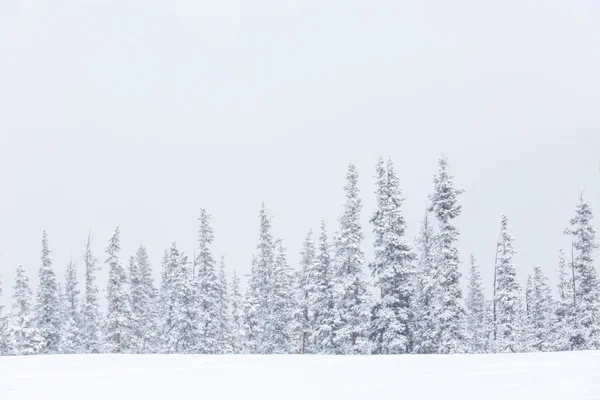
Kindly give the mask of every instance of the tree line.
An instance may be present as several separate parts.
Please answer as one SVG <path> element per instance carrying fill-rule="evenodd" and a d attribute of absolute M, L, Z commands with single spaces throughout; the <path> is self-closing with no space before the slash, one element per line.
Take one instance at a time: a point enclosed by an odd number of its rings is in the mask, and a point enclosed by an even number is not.
<path fill-rule="evenodd" d="M 356 168 L 350 164 L 346 175 L 345 200 L 337 231 L 331 238 L 323 220 L 316 238 L 312 230 L 305 236 L 299 269 L 290 267 L 282 240 L 272 235 L 272 217 L 263 203 L 259 216 L 259 235 L 246 290 L 242 293 L 239 277 L 226 278 L 224 257 L 217 262 L 210 251 L 214 239 L 210 215 L 203 209 L 200 215 L 197 247 L 192 260 L 174 242 L 162 257 L 159 286 L 154 283 L 152 267 L 145 247 L 141 246 L 125 265 L 120 258 L 120 231 L 117 226 L 105 249 L 104 264 L 108 271 L 105 311 L 101 308 L 96 274 L 101 264 L 91 250 L 92 239 L 88 236 L 82 258 L 84 270 L 82 287 L 73 261 L 68 264 L 62 285 L 53 268 L 47 232 L 43 231 L 39 284 L 35 298 L 23 266 L 17 266 L 11 309 L 0 306 L 0 355 L 99 353 L 266 354 L 286 353 L 327 354 L 406 354 L 493 353 L 600 349 L 600 289 L 593 256 L 597 245 L 591 207 L 581 195 L 565 233 L 573 238 L 570 258 L 561 250 L 557 261 L 558 285 L 553 291 L 543 270 L 537 265 L 524 288 L 520 287 L 513 258 L 515 252 L 507 216 L 502 215 L 495 263 L 492 299 L 486 299 L 478 262 L 471 254 L 466 296 L 462 293 L 457 229 L 453 222 L 462 212 L 458 197 L 464 192 L 455 186 L 447 159 L 442 157 L 419 234 L 413 244 L 406 237 L 401 186 L 392 161 L 380 159 L 376 167 L 376 209 L 369 221 L 374 234 L 374 259 L 368 263 L 363 252 L 363 229 L 360 222 L 362 207 Z"/>

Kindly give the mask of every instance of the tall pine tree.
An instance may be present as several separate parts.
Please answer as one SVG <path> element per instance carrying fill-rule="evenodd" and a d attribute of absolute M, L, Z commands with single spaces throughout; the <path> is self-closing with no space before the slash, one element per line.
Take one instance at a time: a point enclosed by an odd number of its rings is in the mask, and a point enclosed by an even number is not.
<path fill-rule="evenodd" d="M 412 331 L 412 345 L 413 353 L 422 354 L 432 354 L 436 353 L 438 349 L 437 330 L 437 309 L 436 304 L 438 288 L 436 284 L 438 279 L 435 261 L 435 249 L 436 237 L 428 213 L 426 213 L 422 223 L 419 235 L 417 238 L 418 259 L 417 268 L 414 281 L 415 294 L 413 300 L 413 311 L 414 319 Z"/>
<path fill-rule="evenodd" d="M 91 234 L 89 234 L 85 245 L 85 250 L 83 258 L 85 269 L 85 293 L 82 314 L 82 338 L 83 350 L 87 353 L 100 353 L 103 347 L 102 330 L 102 316 L 100 310 L 99 293 L 99 289 L 96 283 L 96 273 L 99 269 L 97 260 L 94 256 L 91 248 L 92 242 Z"/>
<path fill-rule="evenodd" d="M 156 301 L 157 293 L 152 276 L 152 270 L 146 248 L 140 245 L 135 256 L 130 257 L 129 277 L 130 281 L 131 303 L 131 316 L 132 352 L 144 354 L 158 351 L 157 322 Z"/>
<path fill-rule="evenodd" d="M 15 283 L 13 287 L 13 301 L 9 329 L 8 353 L 14 355 L 30 355 L 37 354 L 41 349 L 44 343 L 36 324 L 33 313 L 32 304 L 32 292 L 30 288 L 29 281 L 22 266 L 20 265 L 16 268 Z"/>
<path fill-rule="evenodd" d="M 470 262 L 470 270 L 467 289 L 466 307 L 467 319 L 467 341 L 468 339 L 467 348 L 469 353 L 484 353 L 488 352 L 489 338 L 489 325 L 486 317 L 486 302 L 484 294 L 483 284 L 480 272 L 480 268 L 476 261 L 474 255 L 471 255 Z"/>
<path fill-rule="evenodd" d="M 577 334 L 574 319 L 575 316 L 572 267 L 568 266 L 565 257 L 564 251 L 560 249 L 558 268 L 558 286 L 557 284 L 558 297 L 555 308 L 556 322 L 555 338 L 553 340 L 553 350 L 558 351 L 565 351 L 572 350 L 577 340 Z"/>
<path fill-rule="evenodd" d="M 315 352 L 322 354 L 336 354 L 336 349 L 334 339 L 335 314 L 336 310 L 334 287 L 334 274 L 326 225 L 324 221 L 321 221 L 321 228 L 319 237 L 318 250 L 315 261 L 314 270 L 314 295 L 310 311 L 313 315 L 314 337 L 314 344 Z"/>
<path fill-rule="evenodd" d="M 334 339 L 337 354 L 368 354 L 372 351 L 369 337 L 371 309 L 373 304 L 373 299 L 364 275 L 365 256 L 361 248 L 363 236 L 360 218 L 362 207 L 358 186 L 358 174 L 354 165 L 350 164 L 347 174 L 347 182 L 344 188 L 346 196 L 344 211 L 340 219 L 340 229 L 335 248 L 337 309 L 336 314 L 336 323 L 334 333 Z"/>
<path fill-rule="evenodd" d="M 496 304 L 495 339 L 495 348 L 496 352 L 515 352 L 519 351 L 519 338 L 521 334 L 521 304 L 519 296 L 519 287 L 516 277 L 516 270 L 513 261 L 513 257 L 515 253 L 513 246 L 514 239 L 508 232 L 508 219 L 506 215 L 502 215 L 501 224 L 501 233 L 499 245 L 497 271 L 496 295 L 494 300 Z"/>
<path fill-rule="evenodd" d="M 550 351 L 554 348 L 552 341 L 555 336 L 554 331 L 556 328 L 552 295 L 550 287 L 548 283 L 548 279 L 538 264 L 534 269 L 531 291 L 528 308 L 529 324 L 531 328 L 532 342 L 532 347 L 538 351 Z"/>
<path fill-rule="evenodd" d="M 214 239 L 213 231 L 210 225 L 210 216 L 203 208 L 201 211 L 199 232 L 198 239 L 198 250 L 195 265 L 197 270 L 198 288 L 198 297 L 200 309 L 200 323 L 199 352 L 205 354 L 214 354 L 218 352 L 218 348 L 217 339 L 220 335 L 220 331 L 221 322 L 219 319 L 219 285 L 215 262 L 210 251 L 210 247 Z"/>
<path fill-rule="evenodd" d="M 131 302 L 126 271 L 119 259 L 120 245 L 120 230 L 118 226 L 110 239 L 106 250 L 107 258 L 105 262 L 108 266 L 107 304 L 108 308 L 105 324 L 105 350 L 109 353 L 126 353 L 132 350 Z"/>
<path fill-rule="evenodd" d="M 314 342 L 314 319 L 315 305 L 314 307 L 316 285 L 315 287 L 315 246 L 312 237 L 313 233 L 311 229 L 304 240 L 301 255 L 301 268 L 298 278 L 298 322 L 300 326 L 301 336 L 301 353 L 315 353 Z"/>
<path fill-rule="evenodd" d="M 589 203 L 581 196 L 575 211 L 575 215 L 570 222 L 570 227 L 564 232 L 573 237 L 574 258 L 572 264 L 575 278 L 574 285 L 575 297 L 575 328 L 577 332 L 574 348 L 579 350 L 588 349 L 600 349 L 600 290 L 597 272 L 594 263 L 594 253 L 598 246 L 596 239 L 596 232 L 592 224 L 593 214 Z"/>
<path fill-rule="evenodd" d="M 375 260 L 370 266 L 380 292 L 380 299 L 374 307 L 372 321 L 372 338 L 375 344 L 374 353 L 379 354 L 402 354 L 410 351 L 410 339 L 409 326 L 411 318 L 411 309 L 413 262 L 415 255 L 405 239 L 406 224 L 402 212 L 403 197 L 391 158 L 386 165 L 381 157 L 376 169 L 377 183 L 376 195 L 378 208 L 371 220 L 375 237 Z"/>
<path fill-rule="evenodd" d="M 240 289 L 240 281 L 234 269 L 232 278 L 231 303 L 231 319 L 230 317 L 231 325 L 230 335 L 231 345 L 231 349 L 234 354 L 238 354 L 242 353 L 244 349 L 243 344 L 244 333 L 243 328 L 243 301 Z"/>
<path fill-rule="evenodd" d="M 200 331 L 199 324 L 198 290 L 194 282 L 193 272 L 184 252 L 178 250 L 176 243 L 173 243 L 163 263 L 163 282 L 161 288 L 161 303 L 163 351 L 170 353 L 186 354 L 199 352 L 201 349 L 198 344 Z"/>
<path fill-rule="evenodd" d="M 459 266 L 460 262 L 456 245 L 459 235 L 457 228 L 453 224 L 453 220 L 461 214 L 461 208 L 456 199 L 464 191 L 455 187 L 454 178 L 448 171 L 449 167 L 447 159 L 443 156 L 439 161 L 439 168 L 438 173 L 434 178 L 434 190 L 430 198 L 431 203 L 429 209 L 435 216 L 438 222 L 439 231 L 436 238 L 437 250 L 435 260 L 437 269 L 438 303 L 439 309 L 437 327 L 437 335 L 439 342 L 438 353 L 455 353 L 465 351 L 465 333 L 464 329 L 465 311 L 462 301 L 462 292 L 460 286 L 460 277 Z"/>
<path fill-rule="evenodd" d="M 66 267 L 65 278 L 64 295 L 62 305 L 63 314 L 62 316 L 63 320 L 61 336 L 59 348 L 61 354 L 78 354 L 83 352 L 83 345 L 81 333 L 82 331 L 82 320 L 80 310 L 80 291 L 78 287 L 78 283 L 75 264 L 71 260 Z"/>
<path fill-rule="evenodd" d="M 42 342 L 41 353 L 48 354 L 53 354 L 58 352 L 60 338 L 61 322 L 61 317 L 60 306 L 58 296 L 58 284 L 55 272 L 52 267 L 52 262 L 50 258 L 50 252 L 48 244 L 48 236 L 45 230 L 42 237 L 42 245 L 41 266 L 39 270 L 39 283 L 37 295 L 36 310 L 36 319 L 37 327 L 42 338 Z"/>

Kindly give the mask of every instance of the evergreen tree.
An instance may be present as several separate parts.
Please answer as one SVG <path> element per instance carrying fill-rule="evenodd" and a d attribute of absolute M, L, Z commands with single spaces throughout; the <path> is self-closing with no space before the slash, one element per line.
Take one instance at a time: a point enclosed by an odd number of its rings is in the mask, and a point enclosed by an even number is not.
<path fill-rule="evenodd" d="M 314 343 L 314 316 L 315 308 L 314 304 L 315 298 L 315 246 L 312 238 L 313 232 L 310 230 L 304 241 L 301 256 L 301 270 L 298 277 L 298 322 L 300 327 L 301 341 L 301 352 L 309 354 L 315 352 Z"/>
<path fill-rule="evenodd" d="M 515 352 L 519 351 L 518 342 L 521 326 L 521 303 L 519 297 L 519 286 L 516 279 L 516 270 L 512 260 L 515 253 L 513 246 L 514 239 L 508 232 L 508 220 L 506 216 L 502 214 L 501 225 L 501 235 L 499 245 L 497 271 L 497 283 L 495 300 L 496 304 L 495 347 L 497 352 Z"/>
<path fill-rule="evenodd" d="M 573 345 L 576 350 L 591 349 L 600 349 L 600 290 L 597 273 L 594 263 L 594 253 L 598 246 L 596 239 L 596 232 L 592 224 L 593 214 L 589 203 L 581 196 L 576 208 L 576 215 L 570 220 L 570 227 L 564 232 L 572 236 L 573 240 L 574 257 L 572 267 L 574 272 L 575 328 L 577 332 Z"/>
<path fill-rule="evenodd" d="M 560 250 L 559 256 L 558 273 L 558 298 L 555 310 L 556 316 L 556 326 L 555 337 L 553 341 L 554 347 L 553 349 L 557 351 L 565 351 L 572 350 L 577 338 L 577 332 L 573 329 L 575 328 L 574 317 L 574 301 L 573 284 L 572 269 L 567 266 L 564 251 Z"/>
<path fill-rule="evenodd" d="M 340 230 L 338 239 L 336 243 L 336 291 L 337 297 L 336 324 L 334 334 L 334 340 L 338 354 L 369 354 L 371 350 L 371 344 L 369 340 L 370 318 L 373 301 L 363 272 L 365 261 L 361 247 L 363 236 L 360 220 L 360 213 L 362 209 L 362 203 L 359 197 L 358 180 L 358 174 L 354 165 L 350 164 L 347 174 L 347 183 L 345 187 L 346 199 L 344 211 L 340 219 Z"/>
<path fill-rule="evenodd" d="M 200 353 L 207 354 L 214 354 L 218 352 L 218 348 L 217 339 L 220 335 L 219 306 L 219 283 L 215 263 L 210 250 L 210 246 L 214 239 L 213 231 L 210 225 L 210 216 L 203 208 L 201 211 L 198 241 L 198 253 L 195 261 L 198 277 L 198 296 L 200 311 L 200 315 L 201 333 L 198 344 Z"/>
<path fill-rule="evenodd" d="M 4 312 L 4 308 L 2 288 L 2 283 L 0 278 L 0 356 L 5 356 L 9 354 L 8 349 L 9 340 L 8 339 L 8 319 Z"/>
<path fill-rule="evenodd" d="M 462 292 L 460 288 L 460 279 L 458 250 L 455 245 L 460 234 L 452 222 L 461 212 L 461 206 L 457 204 L 457 198 L 464 190 L 454 187 L 453 176 L 448 172 L 449 167 L 447 159 L 443 156 L 439 161 L 439 173 L 434 177 L 434 190 L 430 198 L 431 203 L 429 209 L 435 216 L 438 222 L 439 230 L 436 240 L 437 246 L 437 252 L 435 261 L 438 271 L 437 275 L 438 297 L 437 304 L 439 308 L 437 327 L 437 337 L 439 341 L 438 353 L 451 353 L 464 352 L 465 334 L 464 328 L 465 310 L 462 301 Z"/>
<path fill-rule="evenodd" d="M 231 336 L 231 330 L 230 307 L 231 300 L 229 296 L 227 281 L 225 270 L 225 257 L 222 255 L 220 262 L 218 288 L 218 309 L 217 328 L 218 334 L 216 342 L 216 353 L 221 354 L 229 354 L 233 352 Z"/>
<path fill-rule="evenodd" d="M 528 306 L 529 323 L 531 328 L 532 338 L 532 347 L 538 351 L 549 351 L 553 349 L 553 345 L 552 341 L 555 336 L 554 332 L 555 324 L 552 294 L 547 278 L 539 266 L 535 266 Z"/>
<path fill-rule="evenodd" d="M 294 286 L 293 273 L 287 261 L 286 252 L 281 239 L 275 240 L 275 257 L 269 296 L 269 304 L 271 307 L 267 316 L 267 321 L 264 339 L 261 354 L 284 354 L 298 351 L 301 339 L 300 335 L 294 335 L 294 312 L 296 308 L 294 293 Z"/>
<path fill-rule="evenodd" d="M 105 333 L 105 340 L 106 352 L 111 353 L 125 353 L 130 351 L 133 344 L 131 320 L 131 301 L 128 289 L 128 278 L 125 269 L 119 260 L 120 244 L 120 229 L 117 227 L 106 248 L 107 258 L 105 262 L 108 266 L 108 274 L 107 299 L 108 309 L 106 318 Z"/>
<path fill-rule="evenodd" d="M 314 344 L 315 352 L 321 354 L 335 354 L 336 350 L 334 339 L 335 314 L 336 310 L 334 291 L 334 274 L 330 251 L 329 241 L 325 222 L 321 220 L 321 229 L 319 238 L 318 251 L 314 265 L 314 295 L 309 312 L 313 315 L 314 336 Z"/>
<path fill-rule="evenodd" d="M 244 321 L 245 343 L 245 351 L 252 354 L 261 353 L 269 346 L 266 330 L 270 314 L 272 307 L 270 303 L 273 273 L 275 260 L 274 240 L 271 231 L 272 218 L 268 213 L 263 202 L 259 216 L 260 220 L 259 239 L 257 245 L 257 254 L 253 256 L 252 268 L 249 279 L 249 283 L 244 304 Z"/>
<path fill-rule="evenodd" d="M 470 270 L 466 303 L 468 341 L 467 348 L 469 353 L 486 353 L 488 349 L 489 334 L 488 323 L 486 312 L 486 302 L 483 289 L 483 285 L 480 273 L 480 268 L 476 261 L 475 257 L 471 253 L 470 262 Z"/>
<path fill-rule="evenodd" d="M 48 236 L 45 230 L 42 237 L 42 247 L 41 266 L 39 270 L 39 283 L 37 295 L 36 312 L 36 321 L 38 330 L 42 338 L 42 345 L 40 352 L 46 354 L 50 354 L 57 353 L 60 339 L 61 321 L 61 316 L 58 295 L 58 284 L 55 273 L 52 267 L 52 263 L 50 257 L 50 251 L 48 245 Z"/>
<path fill-rule="evenodd" d="M 83 352 L 83 346 L 81 333 L 82 331 L 82 319 L 80 309 L 79 297 L 80 293 L 76 272 L 76 265 L 70 260 L 65 273 L 65 288 L 61 303 L 62 307 L 62 329 L 59 348 L 61 354 L 77 354 Z"/>
<path fill-rule="evenodd" d="M 418 257 L 417 269 L 414 282 L 415 294 L 413 301 L 413 313 L 414 317 L 412 341 L 413 352 L 419 354 L 432 354 L 436 353 L 438 349 L 437 330 L 437 310 L 436 306 L 437 292 L 438 287 L 435 285 L 438 279 L 435 261 L 434 259 L 436 238 L 433 228 L 430 222 L 428 213 L 426 213 L 417 239 Z"/>
<path fill-rule="evenodd" d="M 16 269 L 15 279 L 15 283 L 13 287 L 13 297 L 12 311 L 10 316 L 8 352 L 13 355 L 28 355 L 37 354 L 41 349 L 44 343 L 36 324 L 33 316 L 32 303 L 32 292 L 29 285 L 29 280 L 23 268 L 20 264 Z"/>
<path fill-rule="evenodd" d="M 102 316 L 100 311 L 99 296 L 99 289 L 96 283 L 96 279 L 95 272 L 99 269 L 97 261 L 93 254 L 91 249 L 92 239 L 90 233 L 85 244 L 85 251 L 83 257 L 85 268 L 85 294 L 82 312 L 82 330 L 81 335 L 82 339 L 83 351 L 87 353 L 100 353 L 102 350 Z"/>
<path fill-rule="evenodd" d="M 376 192 L 378 208 L 371 220 L 375 237 L 375 260 L 371 265 L 371 269 L 380 290 L 380 299 L 374 308 L 372 322 L 372 336 L 375 346 L 374 353 L 379 354 L 403 354 L 409 351 L 410 342 L 409 325 L 411 317 L 412 273 L 412 265 L 415 255 L 405 239 L 406 224 L 402 212 L 402 206 L 403 200 L 398 178 L 395 173 L 392 161 L 388 159 L 387 166 L 380 157 L 377 167 L 377 188 Z"/>
<path fill-rule="evenodd" d="M 240 281 L 234 269 L 232 278 L 231 303 L 231 332 L 230 336 L 232 353 L 239 354 L 244 350 L 243 345 L 243 337 L 244 339 L 242 307 L 243 307 L 242 295 L 240 291 Z"/>
<path fill-rule="evenodd" d="M 157 322 L 156 301 L 157 293 L 152 276 L 152 270 L 146 248 L 140 245 L 135 256 L 130 257 L 129 272 L 131 291 L 131 320 L 132 342 L 132 352 L 144 354 L 147 353 L 153 353 L 158 351 Z"/>
<path fill-rule="evenodd" d="M 185 254 L 177 249 L 176 243 L 173 243 L 164 262 L 163 269 L 163 283 L 161 288 L 162 304 L 161 308 L 163 348 L 165 352 L 182 354 L 199 352 L 198 341 L 199 337 L 198 314 L 198 290 L 194 282 L 193 272 Z"/>

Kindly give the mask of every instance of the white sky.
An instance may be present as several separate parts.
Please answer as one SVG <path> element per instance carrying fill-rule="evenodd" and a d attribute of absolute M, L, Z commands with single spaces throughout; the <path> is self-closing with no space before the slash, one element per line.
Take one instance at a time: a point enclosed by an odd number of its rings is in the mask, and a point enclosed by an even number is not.
<path fill-rule="evenodd" d="M 309 228 L 318 229 L 319 218 L 326 218 L 332 234 L 342 209 L 345 172 L 348 162 L 357 163 L 364 202 L 365 252 L 371 257 L 370 215 L 374 210 L 374 168 L 378 155 L 394 158 L 406 198 L 405 211 L 411 239 L 417 233 L 440 154 L 448 155 L 457 183 L 468 191 L 462 196 L 463 214 L 458 220 L 464 272 L 470 251 L 478 257 L 489 289 L 501 212 L 507 213 L 516 242 L 518 274 L 522 283 L 537 262 L 554 278 L 558 249 L 569 245 L 563 233 L 581 190 L 600 214 L 600 5 L 592 0 L 407 2 L 234 0 L 214 1 L 105 0 L 9 0 L 0 2 L 0 272 L 6 298 L 10 293 L 16 264 L 23 264 L 35 285 L 39 262 L 41 231 L 48 229 L 55 264 L 61 276 L 70 256 L 80 260 L 86 235 L 91 228 L 97 257 L 104 261 L 103 249 L 116 224 L 122 227 L 123 263 L 139 244 L 147 245 L 156 270 L 162 253 L 174 239 L 192 256 L 200 207 L 212 213 L 216 238 L 215 257 L 225 253 L 229 268 L 247 274 L 256 241 L 260 203 L 264 200 L 275 217 L 274 233 L 284 238 L 292 265 L 297 266 L 301 242 Z"/>

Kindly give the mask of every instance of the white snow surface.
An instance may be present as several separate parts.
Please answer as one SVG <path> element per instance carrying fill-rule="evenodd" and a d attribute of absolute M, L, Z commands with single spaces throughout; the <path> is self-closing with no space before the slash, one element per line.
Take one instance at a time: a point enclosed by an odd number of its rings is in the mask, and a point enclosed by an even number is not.
<path fill-rule="evenodd" d="M 327 399 L 361 400 L 378 399 L 449 399 L 472 400 L 495 399 L 526 400 L 539 399 L 600 399 L 600 352 L 578 352 L 488 355 L 324 356 L 295 355 L 267 356 L 224 355 L 216 356 L 188 355 L 71 355 L 12 357 L 0 357 L 0 400 L 82 399 L 89 400 L 141 399 L 145 400 L 218 399 L 300 399 L 304 400 Z"/>

